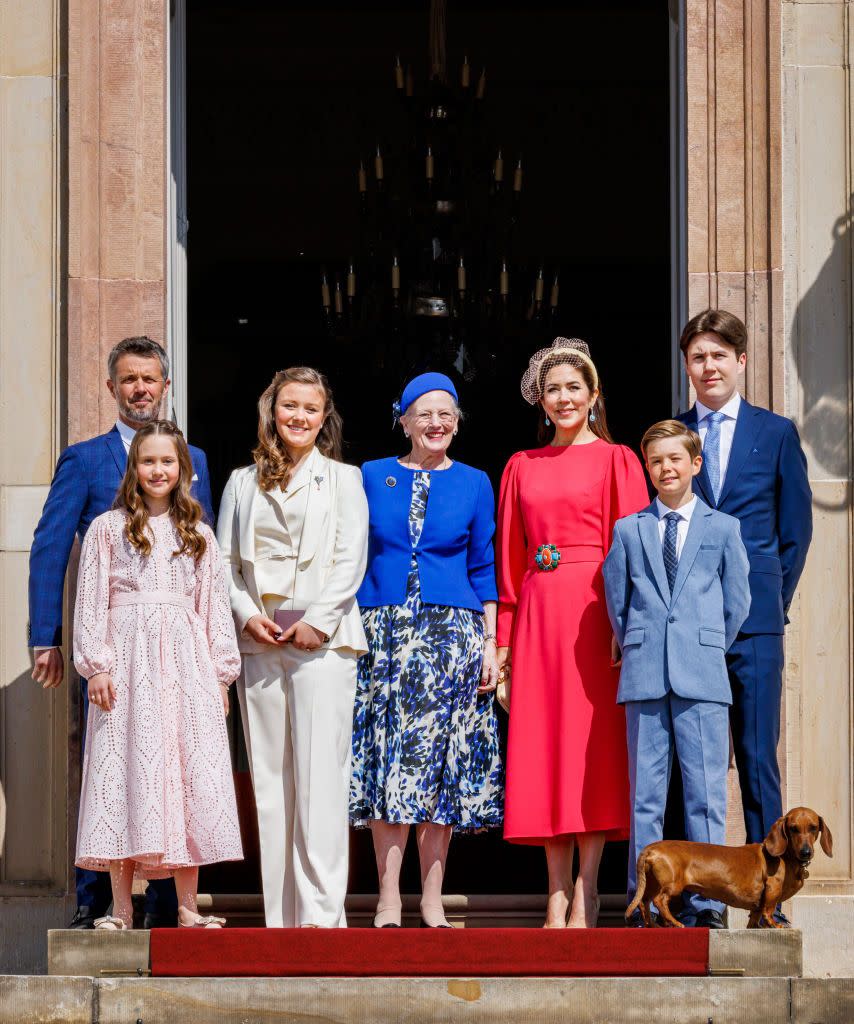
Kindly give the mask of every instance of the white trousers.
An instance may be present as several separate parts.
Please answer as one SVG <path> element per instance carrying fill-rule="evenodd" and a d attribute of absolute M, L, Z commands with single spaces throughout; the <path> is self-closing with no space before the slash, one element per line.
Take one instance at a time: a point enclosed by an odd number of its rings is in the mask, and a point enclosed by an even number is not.
<path fill-rule="evenodd" d="M 344 907 L 348 875 L 348 806 L 357 657 L 350 649 L 304 652 L 289 646 L 244 656 L 243 679 L 237 684 L 258 814 L 264 907 L 267 927 L 346 927 Z"/>

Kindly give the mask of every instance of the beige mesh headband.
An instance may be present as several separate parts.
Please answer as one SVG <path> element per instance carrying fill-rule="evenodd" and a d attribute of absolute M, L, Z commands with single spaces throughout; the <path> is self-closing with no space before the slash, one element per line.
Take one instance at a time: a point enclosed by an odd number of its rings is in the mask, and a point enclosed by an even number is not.
<path fill-rule="evenodd" d="M 576 338 L 557 337 L 551 346 L 540 350 L 531 356 L 528 367 L 521 380 L 521 392 L 524 399 L 531 405 L 536 405 L 542 396 L 541 380 L 551 367 L 563 364 L 574 366 L 586 365 L 593 378 L 594 391 L 599 388 L 598 372 L 590 356 L 589 348 L 585 342 Z"/>

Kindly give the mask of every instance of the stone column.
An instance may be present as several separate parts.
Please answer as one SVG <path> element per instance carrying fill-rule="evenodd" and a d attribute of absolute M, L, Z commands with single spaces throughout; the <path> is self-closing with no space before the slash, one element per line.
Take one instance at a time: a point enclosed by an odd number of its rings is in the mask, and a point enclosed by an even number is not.
<path fill-rule="evenodd" d="M 805 930 L 804 961 L 809 973 L 854 973 L 854 853 L 852 849 L 852 616 L 852 207 L 852 106 L 850 5 L 842 0 L 821 3 L 786 0 L 783 4 L 783 182 L 785 407 L 801 428 L 814 498 L 815 534 L 787 644 L 787 783 L 790 804 L 812 805 L 826 818 L 835 838 L 833 859 L 817 854 L 803 896 L 796 899 L 793 920 Z"/>
<path fill-rule="evenodd" d="M 0 343 L 0 620 L 0 948 L 2 971 L 40 970 L 45 958 L 46 927 L 58 925 L 64 917 L 68 874 L 66 814 L 67 690 L 45 692 L 32 680 L 27 638 L 28 551 L 63 435 L 64 373 L 61 341 L 64 287 L 61 252 L 63 207 L 62 172 L 63 37 L 60 0 L 0 0 Z"/>
<path fill-rule="evenodd" d="M 145 334 L 166 345 L 166 191 L 167 0 L 69 0 L 69 148 L 68 367 L 69 371 L 68 438 L 70 443 L 99 433 L 114 423 L 115 407 L 104 385 L 106 356 L 112 346 L 127 335 Z"/>

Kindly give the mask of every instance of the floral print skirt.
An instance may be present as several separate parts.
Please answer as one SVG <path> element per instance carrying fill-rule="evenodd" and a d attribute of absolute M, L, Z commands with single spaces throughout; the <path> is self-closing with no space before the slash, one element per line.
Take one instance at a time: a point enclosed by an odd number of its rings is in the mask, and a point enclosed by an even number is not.
<path fill-rule="evenodd" d="M 493 693 L 476 695 L 482 672 L 483 616 L 468 609 L 426 605 L 420 599 L 417 569 L 413 566 L 408 578 L 405 604 L 364 609 L 362 614 L 370 651 L 360 659 L 354 717 L 350 813 L 352 824 L 365 827 L 373 818 L 392 823 L 430 822 L 453 826 L 458 831 L 477 831 L 501 825 L 503 817 L 503 771 Z"/>

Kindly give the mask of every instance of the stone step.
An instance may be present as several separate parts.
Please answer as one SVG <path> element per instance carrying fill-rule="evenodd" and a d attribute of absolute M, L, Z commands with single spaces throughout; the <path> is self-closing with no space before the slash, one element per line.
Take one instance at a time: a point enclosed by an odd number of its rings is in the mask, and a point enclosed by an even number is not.
<path fill-rule="evenodd" d="M 48 971 L 49 975 L 84 976 L 106 978 L 122 975 L 145 976 L 149 969 L 149 932 L 137 930 L 120 933 L 73 930 L 50 930 L 48 934 Z M 802 956 L 801 933 L 795 930 L 710 931 L 709 940 L 709 966 L 711 975 L 741 977 L 800 977 L 802 973 Z"/>
<path fill-rule="evenodd" d="M 854 979 L 819 979 L 732 977 L 682 978 L 627 978 L 337 979 L 333 978 L 269 979 L 178 979 L 0 976 L 0 1024 L 129 1024 L 267 1024 L 365 1021 L 371 1024 L 459 1024 L 504 1024 L 508 1021 L 531 1021 L 540 1024 L 648 1024 L 651 1020 L 659 1024 L 849 1024 L 854 1018 Z"/>

